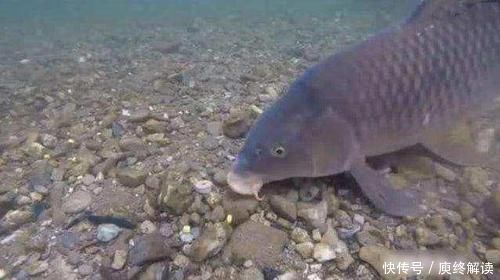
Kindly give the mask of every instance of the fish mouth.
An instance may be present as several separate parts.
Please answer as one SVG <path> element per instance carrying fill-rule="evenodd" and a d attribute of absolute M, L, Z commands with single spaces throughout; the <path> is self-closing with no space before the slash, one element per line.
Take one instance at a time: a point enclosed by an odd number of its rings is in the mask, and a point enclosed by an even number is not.
<path fill-rule="evenodd" d="M 262 179 L 259 175 L 250 172 L 246 172 L 242 173 L 237 171 L 234 165 L 227 177 L 228 184 L 233 191 L 239 194 L 244 195 L 254 195 L 255 198 L 260 201 L 263 200 L 263 197 L 259 196 L 259 192 L 262 187 L 264 183 Z"/>

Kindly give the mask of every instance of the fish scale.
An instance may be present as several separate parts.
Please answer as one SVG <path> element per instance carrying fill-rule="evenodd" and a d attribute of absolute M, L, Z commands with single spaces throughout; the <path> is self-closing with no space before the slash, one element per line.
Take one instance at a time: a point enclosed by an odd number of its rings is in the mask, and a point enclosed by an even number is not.
<path fill-rule="evenodd" d="M 476 85 L 482 82 L 479 77 L 485 77 L 492 66 L 498 63 L 500 43 L 500 12 L 494 7 L 499 16 L 493 17 L 491 11 L 486 19 L 480 18 L 473 13 L 442 24 L 437 22 L 427 26 L 409 26 L 409 31 L 403 30 L 398 33 L 392 33 L 388 36 L 379 36 L 354 49 L 358 54 L 353 61 L 346 62 L 353 64 L 357 79 L 352 82 L 349 95 L 351 108 L 363 108 L 360 112 L 350 113 L 358 116 L 352 119 L 359 125 L 358 133 L 366 142 L 374 141 L 374 133 L 384 136 L 383 132 L 413 135 L 424 126 L 431 122 L 436 126 L 447 119 L 454 118 L 463 108 L 475 108 L 476 103 L 483 100 L 484 94 L 480 94 L 481 88 Z M 358 106 L 367 101 L 369 105 Z"/>

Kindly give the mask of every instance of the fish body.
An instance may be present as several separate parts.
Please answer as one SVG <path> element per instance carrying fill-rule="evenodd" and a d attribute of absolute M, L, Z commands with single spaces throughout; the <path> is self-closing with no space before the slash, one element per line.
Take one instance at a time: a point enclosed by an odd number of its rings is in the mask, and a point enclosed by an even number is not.
<path fill-rule="evenodd" d="M 349 171 L 373 204 L 387 213 L 400 216 L 422 213 L 416 193 L 394 190 L 385 178 L 365 164 L 365 158 L 395 151 L 421 143 L 437 154 L 442 151 L 444 159 L 451 150 L 433 136 L 453 126 L 458 120 L 477 115 L 495 102 L 500 89 L 500 1 L 458 0 L 424 1 L 404 24 L 378 34 L 355 46 L 334 55 L 309 69 L 291 85 L 287 93 L 263 113 L 249 133 L 245 144 L 238 156 L 228 177 L 228 182 L 233 190 L 242 194 L 257 194 L 264 183 L 292 177 L 313 177 L 330 175 Z"/>

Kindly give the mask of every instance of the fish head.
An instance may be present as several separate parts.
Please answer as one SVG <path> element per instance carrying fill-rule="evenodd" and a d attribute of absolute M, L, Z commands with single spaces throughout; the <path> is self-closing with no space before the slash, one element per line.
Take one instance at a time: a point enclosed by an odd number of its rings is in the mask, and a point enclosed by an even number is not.
<path fill-rule="evenodd" d="M 345 138 L 351 133 L 339 125 L 343 125 L 340 119 L 314 98 L 308 87 L 302 83 L 295 83 L 287 94 L 262 114 L 248 134 L 245 144 L 236 159 L 227 177 L 228 183 L 232 190 L 239 194 L 252 195 L 259 199 L 258 195 L 259 191 L 265 183 L 281 180 L 293 177 L 312 177 L 323 176 L 338 173 L 346 170 L 352 144 Z"/>

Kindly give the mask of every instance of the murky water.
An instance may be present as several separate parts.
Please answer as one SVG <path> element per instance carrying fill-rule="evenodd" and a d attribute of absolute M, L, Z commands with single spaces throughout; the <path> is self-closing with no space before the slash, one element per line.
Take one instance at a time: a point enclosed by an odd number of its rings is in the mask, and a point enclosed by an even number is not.
<path fill-rule="evenodd" d="M 481 264 L 499 265 L 500 245 L 498 222 L 491 217 L 500 204 L 496 172 L 487 168 L 450 166 L 427 158 L 411 156 L 391 160 L 390 181 L 401 187 L 423 188 L 427 191 L 432 214 L 416 219 L 401 219 L 389 217 L 374 209 L 351 180 L 342 176 L 309 180 L 291 180 L 270 184 L 266 189 L 264 202 L 232 194 L 226 183 L 226 172 L 243 144 L 245 134 L 253 120 L 285 91 L 304 70 L 332 54 L 363 40 L 378 31 L 402 23 L 419 1 L 359 0 L 266 1 L 220 0 L 26 1 L 0 0 L 0 279 L 274 279 L 381 279 L 382 267 L 372 257 L 392 258 L 390 253 L 369 246 L 377 245 L 396 250 L 451 249 L 472 254 Z M 493 114 L 477 122 L 473 135 L 478 150 L 496 144 L 497 117 Z M 489 216 L 484 213 L 484 201 L 491 206 Z M 477 273 L 474 277 L 487 278 L 489 273 Z"/>

